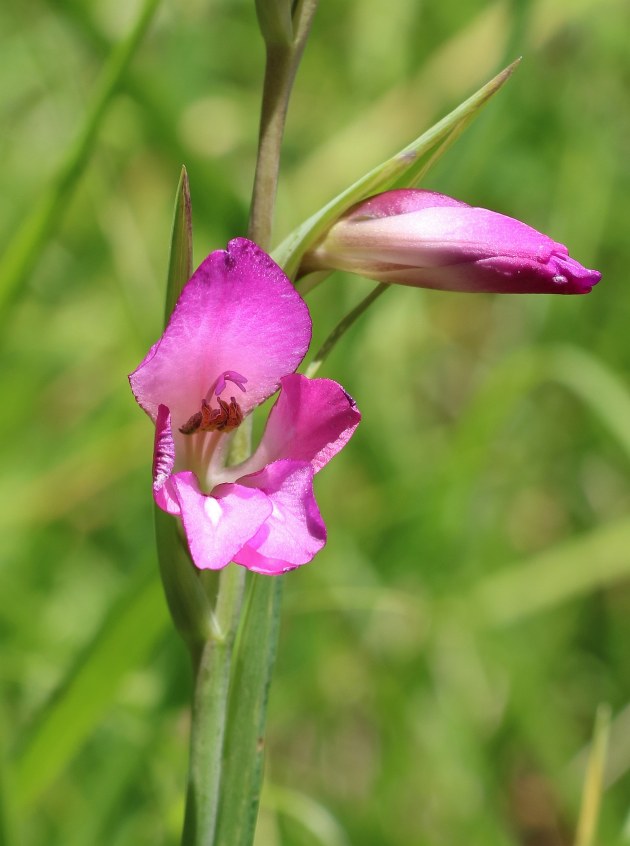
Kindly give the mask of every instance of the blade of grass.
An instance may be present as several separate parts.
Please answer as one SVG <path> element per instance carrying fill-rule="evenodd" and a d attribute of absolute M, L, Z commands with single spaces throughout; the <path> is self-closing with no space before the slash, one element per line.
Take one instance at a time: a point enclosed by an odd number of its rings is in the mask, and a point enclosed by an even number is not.
<path fill-rule="evenodd" d="M 13 791 L 13 782 L 9 770 L 9 763 L 6 758 L 5 739 L 8 735 L 6 728 L 6 721 L 4 713 L 0 713 L 0 724 L 2 743 L 0 750 L 0 846 L 11 846 L 17 842 L 16 829 L 16 824 L 13 805 L 14 800 Z"/>
<path fill-rule="evenodd" d="M 630 521 L 623 519 L 561 544 L 548 551 L 481 581 L 469 594 L 470 607 L 475 608 L 483 621 L 492 626 L 509 625 L 576 597 L 606 587 L 630 576 Z"/>
<path fill-rule="evenodd" d="M 349 846 L 349 839 L 339 823 L 327 808 L 307 795 L 292 789 L 266 784 L 263 793 L 263 803 L 284 816 L 292 818 L 311 835 L 314 840 L 322 846 Z"/>
<path fill-rule="evenodd" d="M 53 700 L 45 705 L 19 752 L 14 769 L 15 804 L 18 810 L 29 808 L 63 770 L 110 706 L 125 676 L 146 659 L 167 627 L 167 616 L 160 584 L 152 572 L 149 578 L 144 571 L 112 610 L 99 631 L 62 684 Z"/>
<path fill-rule="evenodd" d="M 160 0 L 144 0 L 137 18 L 126 38 L 117 46 L 105 68 L 95 91 L 83 125 L 74 143 L 69 149 L 53 181 L 16 233 L 0 259 L 0 315 L 6 312 L 6 308 L 37 261 L 42 249 L 55 230 L 66 204 L 82 173 L 94 146 L 97 134 L 110 103 L 152 19 Z"/>
<path fill-rule="evenodd" d="M 630 418 L 630 393 L 620 377 L 587 351 L 568 345 L 518 349 L 500 363 L 479 386 L 470 405 L 459 417 L 448 460 L 444 466 L 444 495 L 440 500 L 440 512 L 436 517 L 449 526 L 453 515 L 462 512 L 474 484 L 487 461 L 487 449 L 496 433 L 526 396 L 541 385 L 550 382 L 556 382 L 575 395 L 601 422 L 613 436 L 630 460 L 630 434 L 627 423 Z"/>
<path fill-rule="evenodd" d="M 597 710 L 591 748 L 589 756 L 584 783 L 581 805 L 576 834 L 575 846 L 593 846 L 596 831 L 604 785 L 603 782 L 609 735 L 611 715 L 610 706 L 601 704 Z"/>

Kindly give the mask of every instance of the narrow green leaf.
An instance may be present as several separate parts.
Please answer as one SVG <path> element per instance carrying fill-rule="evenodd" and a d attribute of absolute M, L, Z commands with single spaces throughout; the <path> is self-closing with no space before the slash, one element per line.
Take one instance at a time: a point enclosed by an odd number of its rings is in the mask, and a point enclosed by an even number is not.
<path fill-rule="evenodd" d="M 251 846 L 255 828 L 261 788 L 264 745 L 264 734 L 268 695 L 276 652 L 282 591 L 282 578 L 249 574 L 247 603 L 236 649 L 230 695 L 230 705 L 223 754 L 222 801 L 218 820 L 216 846 Z"/>
<path fill-rule="evenodd" d="M 15 803 L 18 809 L 29 807 L 63 770 L 111 704 L 124 677 L 145 660 L 167 627 L 167 617 L 160 585 L 153 575 L 149 578 L 144 574 L 112 610 L 103 625 L 52 700 L 43 708 L 18 756 L 14 770 Z"/>
<path fill-rule="evenodd" d="M 398 184 L 410 173 L 413 182 L 417 181 L 419 171 L 423 176 L 426 170 L 420 170 L 422 157 L 441 144 L 442 154 L 450 145 L 447 140 L 453 136 L 453 140 L 509 78 L 520 61 L 516 60 L 444 118 L 391 158 L 382 163 L 360 179 L 317 212 L 289 235 L 273 253 L 274 258 L 291 278 L 295 278 L 303 255 L 349 207 L 370 195 L 387 190 Z M 431 164 L 438 160 L 435 156 L 431 160 Z"/>
<path fill-rule="evenodd" d="M 208 596 L 200 577 L 189 556 L 185 541 L 180 532 L 180 521 L 166 513 L 155 505 L 154 512 L 157 552 L 163 586 L 171 615 L 176 628 L 189 647 L 194 650 L 209 637 L 212 629 L 213 612 Z M 182 167 L 176 194 L 172 228 L 165 302 L 165 326 L 168 321 L 183 287 L 192 275 L 193 256 L 192 235 L 192 213 L 189 183 L 186 167 Z M 208 574 L 208 581 L 213 578 L 217 582 L 216 574 Z"/>
<path fill-rule="evenodd" d="M 172 228 L 165 305 L 165 326 L 168 321 L 183 287 L 192 275 L 193 267 L 192 222 L 192 214 L 189 181 L 186 169 L 183 165 L 177 189 Z"/>
<path fill-rule="evenodd" d="M 74 144 L 70 148 L 52 184 L 35 205 L 31 214 L 27 216 L 0 258 L 0 313 L 4 310 L 36 263 L 43 248 L 56 229 L 66 204 L 81 176 L 94 146 L 98 131 L 112 99 L 147 29 L 158 6 L 159 0 L 144 0 L 135 23 L 125 39 L 114 50 L 101 76 L 83 125 Z"/>

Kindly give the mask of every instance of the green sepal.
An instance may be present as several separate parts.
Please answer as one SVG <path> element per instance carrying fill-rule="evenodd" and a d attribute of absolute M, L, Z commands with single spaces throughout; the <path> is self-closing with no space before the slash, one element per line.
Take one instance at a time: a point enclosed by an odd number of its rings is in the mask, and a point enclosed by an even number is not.
<path fill-rule="evenodd" d="M 426 173 L 496 92 L 502 87 L 519 63 L 520 58 L 507 67 L 469 98 L 410 144 L 366 174 L 298 227 L 274 250 L 273 256 L 290 278 L 295 279 L 304 255 L 350 207 L 371 195 L 404 185 L 415 185 Z"/>

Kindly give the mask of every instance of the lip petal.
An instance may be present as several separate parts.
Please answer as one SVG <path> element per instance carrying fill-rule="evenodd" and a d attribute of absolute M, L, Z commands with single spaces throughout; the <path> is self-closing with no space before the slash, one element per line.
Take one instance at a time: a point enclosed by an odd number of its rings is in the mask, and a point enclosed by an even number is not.
<path fill-rule="evenodd" d="M 185 471 L 171 477 L 180 505 L 183 524 L 191 556 L 198 569 L 221 569 L 231 562 L 242 546 L 254 536 L 272 512 L 272 503 L 261 490 L 232 484 L 217 485 L 210 496 L 203 494 L 193 472 Z"/>

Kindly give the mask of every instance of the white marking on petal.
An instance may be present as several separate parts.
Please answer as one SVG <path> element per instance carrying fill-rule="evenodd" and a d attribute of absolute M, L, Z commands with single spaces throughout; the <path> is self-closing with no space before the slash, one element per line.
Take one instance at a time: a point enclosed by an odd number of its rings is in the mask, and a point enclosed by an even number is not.
<path fill-rule="evenodd" d="M 216 527 L 221 519 L 223 514 L 221 506 L 217 499 L 211 496 L 206 496 L 204 504 L 204 509 L 207 516 L 214 527 Z"/>
<path fill-rule="evenodd" d="M 279 522 L 285 522 L 285 516 L 283 512 L 279 509 L 275 503 L 273 503 L 272 508 L 272 517 L 276 519 Z"/>

